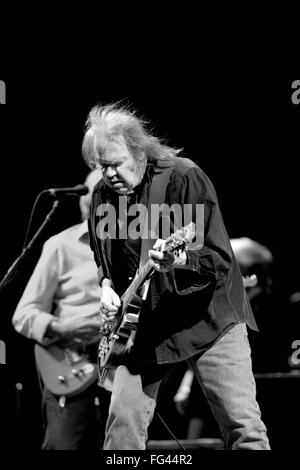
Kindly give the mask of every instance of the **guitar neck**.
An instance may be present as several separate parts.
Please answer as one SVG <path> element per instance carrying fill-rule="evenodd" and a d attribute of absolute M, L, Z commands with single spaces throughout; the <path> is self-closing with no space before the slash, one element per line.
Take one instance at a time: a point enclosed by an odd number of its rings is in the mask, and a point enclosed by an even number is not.
<path fill-rule="evenodd" d="M 150 260 L 149 259 L 138 275 L 132 282 L 125 292 L 124 293 L 121 298 L 122 303 L 127 305 L 136 293 L 138 289 L 146 280 L 148 278 L 152 275 L 154 269 Z"/>
<path fill-rule="evenodd" d="M 194 223 L 192 222 L 182 229 L 177 231 L 171 236 L 166 239 L 166 245 L 164 249 L 165 252 L 172 252 L 178 249 L 182 249 L 186 250 L 188 243 L 195 237 Z M 122 304 L 129 304 L 130 301 L 136 293 L 139 287 L 153 274 L 154 270 L 153 265 L 150 258 L 148 260 L 141 271 L 133 281 L 124 293 L 121 298 Z"/>

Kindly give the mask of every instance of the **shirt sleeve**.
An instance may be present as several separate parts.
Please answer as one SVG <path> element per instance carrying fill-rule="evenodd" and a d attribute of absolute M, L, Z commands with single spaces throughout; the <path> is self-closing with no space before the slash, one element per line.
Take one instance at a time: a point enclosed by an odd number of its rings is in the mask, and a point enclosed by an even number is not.
<path fill-rule="evenodd" d="M 59 281 L 59 262 L 58 249 L 49 241 L 44 244 L 42 254 L 26 287 L 13 315 L 12 322 L 17 332 L 46 346 L 51 341 L 44 337 L 48 325 L 53 319 L 52 310 L 54 297 Z"/>
<path fill-rule="evenodd" d="M 178 201 L 182 207 L 186 208 L 184 223 L 185 227 L 190 221 L 194 222 L 196 230 L 196 240 L 192 242 L 187 251 L 187 269 L 175 269 L 174 273 L 175 287 L 178 294 L 185 295 L 213 284 L 219 284 L 223 282 L 226 275 L 230 268 L 232 260 L 232 252 L 229 239 L 223 221 L 214 187 L 210 180 L 200 168 L 196 166 L 187 171 L 181 179 L 181 183 L 179 186 Z"/>

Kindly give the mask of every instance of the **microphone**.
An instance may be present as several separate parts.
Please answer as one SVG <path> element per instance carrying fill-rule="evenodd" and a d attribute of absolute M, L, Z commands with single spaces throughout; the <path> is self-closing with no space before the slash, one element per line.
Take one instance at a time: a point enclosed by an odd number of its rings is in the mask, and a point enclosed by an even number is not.
<path fill-rule="evenodd" d="M 61 197 L 71 195 L 75 195 L 79 196 L 87 194 L 89 192 L 88 187 L 83 184 L 80 184 L 73 187 L 56 188 L 52 188 L 45 190 L 46 192 L 55 197 Z"/>

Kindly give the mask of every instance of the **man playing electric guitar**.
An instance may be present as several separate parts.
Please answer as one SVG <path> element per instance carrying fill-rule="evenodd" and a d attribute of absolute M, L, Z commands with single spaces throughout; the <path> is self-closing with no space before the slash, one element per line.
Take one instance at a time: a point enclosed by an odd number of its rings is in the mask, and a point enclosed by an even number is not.
<path fill-rule="evenodd" d="M 103 313 L 104 323 L 100 330 L 102 337 L 99 344 L 98 359 L 100 378 L 100 383 L 104 382 L 109 371 L 115 370 L 122 361 L 122 356 L 130 351 L 134 343 L 139 321 L 139 315 L 143 306 L 143 302 L 147 297 L 150 280 L 155 271 L 156 264 L 149 258 L 143 267 L 142 265 L 135 278 L 121 297 L 121 305 L 118 309 L 117 314 L 111 317 L 105 314 L 111 311 L 106 297 L 107 293 L 106 288 L 104 288 L 105 296 L 100 303 L 100 309 Z M 168 268 L 168 262 L 171 262 L 172 258 L 179 260 L 182 255 L 195 236 L 195 227 L 192 222 L 189 225 L 178 230 L 172 235 L 165 240 L 157 241 L 153 248 L 160 248 L 164 254 L 165 262 L 164 269 Z M 102 279 L 102 285 L 107 284 L 107 280 Z"/>
<path fill-rule="evenodd" d="M 148 250 L 155 272 L 151 278 L 147 296 L 141 310 L 133 345 L 123 356 L 115 372 L 104 446 L 104 450 L 142 450 L 146 448 L 148 427 L 154 414 L 157 394 L 161 381 L 172 368 L 181 361 L 188 360 L 204 390 L 222 431 L 228 449 L 269 449 L 269 443 L 256 399 L 246 325 L 255 330 L 256 325 L 245 291 L 241 274 L 231 248 L 230 243 L 222 218 L 215 190 L 207 175 L 190 159 L 179 157 L 179 150 L 169 147 L 149 132 L 144 122 L 136 113 L 117 104 L 94 107 L 89 114 L 83 145 L 83 155 L 91 167 L 100 166 L 104 178 L 94 188 L 89 221 L 90 239 L 96 262 L 103 269 L 102 292 L 100 311 L 104 324 L 113 324 L 121 303 L 120 299 L 140 267 L 145 254 L 144 246 L 146 240 L 153 241 Z M 159 228 L 156 242 L 152 235 L 152 222 L 157 203 L 187 215 L 182 227 L 194 222 L 197 242 L 185 249 L 171 252 L 165 249 L 166 238 Z M 169 217 L 161 217 L 161 225 L 168 221 L 171 235 L 177 230 L 176 217 L 170 212 Z M 158 191 L 162 199 L 152 203 Z"/>
<path fill-rule="evenodd" d="M 98 313 L 101 290 L 98 283 L 97 271 L 89 244 L 87 221 L 92 189 L 101 176 L 98 169 L 87 175 L 86 184 L 90 192 L 80 198 L 80 206 L 83 222 L 67 229 L 49 239 L 45 244 L 40 258 L 20 300 L 13 317 L 13 325 L 19 333 L 36 341 L 35 352 L 37 367 L 43 383 L 43 401 L 45 407 L 46 428 L 42 450 L 99 450 L 103 439 L 105 416 L 110 394 L 97 385 L 98 372 L 96 364 L 100 322 Z"/>

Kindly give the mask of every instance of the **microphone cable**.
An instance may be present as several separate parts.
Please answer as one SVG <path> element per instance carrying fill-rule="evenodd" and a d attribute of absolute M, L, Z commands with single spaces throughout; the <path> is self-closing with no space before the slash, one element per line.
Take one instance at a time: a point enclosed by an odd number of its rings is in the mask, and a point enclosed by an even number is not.
<path fill-rule="evenodd" d="M 22 249 L 24 249 L 26 246 L 28 239 L 31 226 L 33 218 L 33 216 L 40 198 L 43 194 L 47 192 L 45 189 L 38 194 L 36 198 L 33 206 L 31 212 L 29 221 L 26 232 Z"/>
<path fill-rule="evenodd" d="M 156 412 L 156 413 L 158 417 L 161 421 L 174 440 L 176 441 L 181 449 L 185 451 L 186 449 L 176 437 L 170 429 L 160 414 L 161 413 Z"/>

